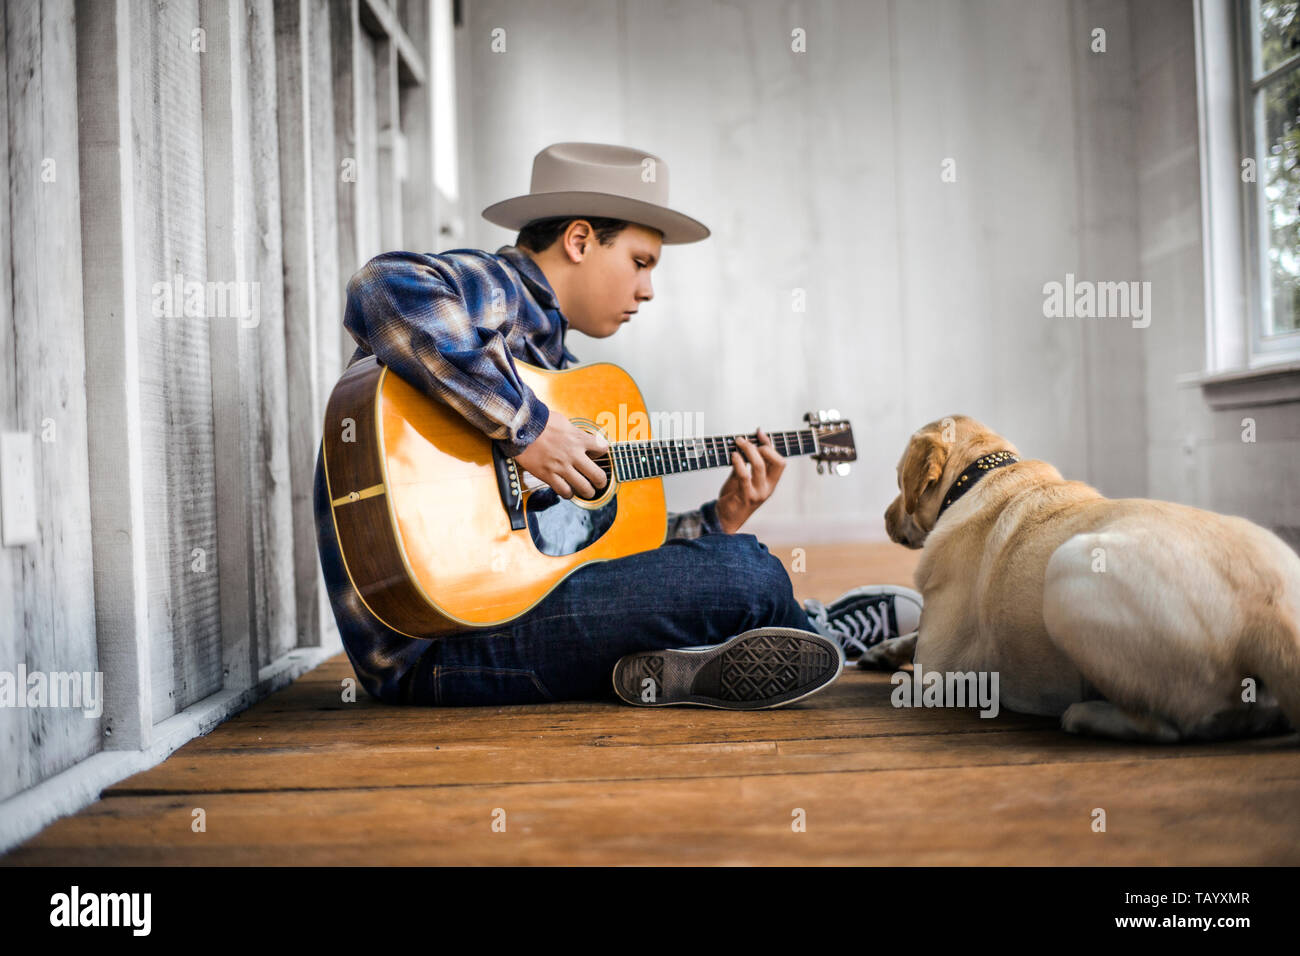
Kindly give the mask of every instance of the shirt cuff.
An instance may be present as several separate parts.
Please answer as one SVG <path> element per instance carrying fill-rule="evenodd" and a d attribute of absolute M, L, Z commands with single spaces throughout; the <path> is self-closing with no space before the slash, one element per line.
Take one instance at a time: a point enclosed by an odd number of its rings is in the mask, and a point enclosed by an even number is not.
<path fill-rule="evenodd" d="M 716 504 L 716 499 L 709 501 L 702 505 L 700 509 L 702 520 L 703 533 L 727 533 L 721 525 L 717 515 Z"/>
<path fill-rule="evenodd" d="M 523 426 L 518 429 L 515 441 L 501 440 L 500 446 L 505 455 L 509 457 L 516 457 L 520 454 L 539 437 L 546 425 L 549 417 L 549 408 L 534 395 L 530 395 L 529 402 L 530 413 L 528 419 Z"/>

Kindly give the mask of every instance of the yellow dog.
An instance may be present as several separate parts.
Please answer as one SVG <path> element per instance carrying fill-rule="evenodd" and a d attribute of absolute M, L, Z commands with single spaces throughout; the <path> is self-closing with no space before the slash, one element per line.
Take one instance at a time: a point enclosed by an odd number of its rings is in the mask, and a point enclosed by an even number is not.
<path fill-rule="evenodd" d="M 970 417 L 953 416 L 930 423 L 913 434 L 897 466 L 900 493 L 884 514 L 890 539 L 923 551 L 915 579 L 924 601 L 914 653 L 922 672 L 998 672 L 1001 703 L 1013 711 L 1061 717 L 1063 730 L 1120 738 L 1166 742 L 1235 737 L 1300 729 L 1300 558 L 1277 535 L 1245 519 L 1150 499 L 1107 499 L 1086 483 L 1065 480 L 1051 463 L 1021 459 L 1015 446 Z"/>

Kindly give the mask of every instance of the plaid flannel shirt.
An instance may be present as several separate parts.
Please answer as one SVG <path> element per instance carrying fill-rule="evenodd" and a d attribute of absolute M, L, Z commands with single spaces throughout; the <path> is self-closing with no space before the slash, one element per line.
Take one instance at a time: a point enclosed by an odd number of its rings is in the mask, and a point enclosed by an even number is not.
<path fill-rule="evenodd" d="M 436 255 L 397 251 L 374 257 L 348 281 L 344 326 L 359 346 L 347 365 L 372 354 L 417 390 L 450 406 L 511 456 L 517 455 L 542 433 L 548 418 L 548 409 L 519 377 L 513 361 L 517 358 L 545 369 L 560 370 L 579 360 L 564 345 L 568 323 L 543 272 L 523 250 L 507 245 L 493 253 L 461 248 Z M 669 514 L 666 537 L 696 538 L 707 532 L 722 533 L 713 499 L 694 511 Z"/>

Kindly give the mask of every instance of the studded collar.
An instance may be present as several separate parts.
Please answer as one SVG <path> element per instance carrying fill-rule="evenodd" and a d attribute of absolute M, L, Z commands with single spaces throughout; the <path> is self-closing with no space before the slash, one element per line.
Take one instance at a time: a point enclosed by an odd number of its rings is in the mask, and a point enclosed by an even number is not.
<path fill-rule="evenodd" d="M 950 487 L 940 507 L 936 520 L 941 516 L 948 507 L 954 503 L 990 471 L 1018 462 L 1019 458 L 1010 451 L 1003 450 L 985 455 L 977 459 L 960 474 Z"/>

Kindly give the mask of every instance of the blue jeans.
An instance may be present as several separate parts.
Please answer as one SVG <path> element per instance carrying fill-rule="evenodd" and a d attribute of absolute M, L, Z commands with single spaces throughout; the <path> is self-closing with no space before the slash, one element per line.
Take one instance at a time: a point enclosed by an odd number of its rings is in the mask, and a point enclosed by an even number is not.
<path fill-rule="evenodd" d="M 591 699 L 613 699 L 612 670 L 620 657 L 634 652 L 720 643 L 744 631 L 769 625 L 816 631 L 797 599 L 783 565 L 751 534 L 711 534 L 692 539 L 672 538 L 654 550 L 579 567 L 528 613 L 494 628 L 469 630 L 426 640 L 401 636 L 378 621 L 355 596 L 339 555 L 318 453 L 315 504 L 322 569 L 344 646 L 362 685 L 373 697 L 392 703 L 435 705 L 496 705 Z"/>

